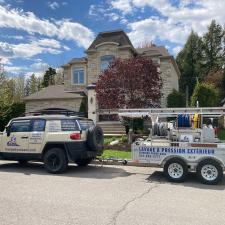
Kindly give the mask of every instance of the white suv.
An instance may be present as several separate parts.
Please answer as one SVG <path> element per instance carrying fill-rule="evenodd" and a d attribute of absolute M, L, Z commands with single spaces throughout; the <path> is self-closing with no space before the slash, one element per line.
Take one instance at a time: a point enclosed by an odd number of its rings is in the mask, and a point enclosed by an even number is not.
<path fill-rule="evenodd" d="M 63 173 L 67 168 L 69 161 L 73 161 L 80 166 L 85 166 L 91 162 L 97 155 L 101 155 L 103 150 L 103 134 L 102 129 L 94 124 L 92 120 L 78 117 L 57 115 L 56 116 L 44 115 L 42 116 L 33 116 L 16 118 L 11 120 L 3 133 L 0 133 L 0 159 L 5 160 L 15 160 L 22 164 L 32 160 L 43 161 L 48 172 L 53 173 Z"/>

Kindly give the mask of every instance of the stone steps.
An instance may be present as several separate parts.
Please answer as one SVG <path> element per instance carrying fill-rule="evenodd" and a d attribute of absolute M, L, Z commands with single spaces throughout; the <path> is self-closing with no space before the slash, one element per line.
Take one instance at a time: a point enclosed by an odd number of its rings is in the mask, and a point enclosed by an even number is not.
<path fill-rule="evenodd" d="M 110 121 L 106 121 L 102 122 L 98 122 L 97 125 L 101 127 L 103 130 L 105 136 L 115 136 L 113 135 L 117 136 L 121 135 L 121 136 L 126 134 L 125 129 L 125 128 L 120 122 Z"/>

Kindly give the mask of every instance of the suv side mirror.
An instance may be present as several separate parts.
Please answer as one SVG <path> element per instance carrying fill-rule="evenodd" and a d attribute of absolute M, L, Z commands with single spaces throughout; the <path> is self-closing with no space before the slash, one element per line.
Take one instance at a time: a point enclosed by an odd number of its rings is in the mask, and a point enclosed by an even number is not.
<path fill-rule="evenodd" d="M 8 125 L 6 128 L 5 126 L 7 136 L 9 137 L 10 135 L 10 127 Z"/>

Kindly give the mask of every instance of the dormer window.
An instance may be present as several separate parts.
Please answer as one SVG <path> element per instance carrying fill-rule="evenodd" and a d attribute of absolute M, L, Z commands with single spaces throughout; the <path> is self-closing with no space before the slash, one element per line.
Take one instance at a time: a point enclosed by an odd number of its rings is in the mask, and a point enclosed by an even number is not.
<path fill-rule="evenodd" d="M 101 72 L 102 72 L 107 69 L 110 63 L 111 62 L 116 58 L 112 55 L 103 55 L 105 56 L 101 56 L 100 61 L 101 59 L 101 63 L 100 66 Z"/>
<path fill-rule="evenodd" d="M 75 84 L 81 85 L 85 84 L 84 69 L 83 67 L 79 68 L 75 68 L 73 69 L 72 78 L 72 83 Z"/>

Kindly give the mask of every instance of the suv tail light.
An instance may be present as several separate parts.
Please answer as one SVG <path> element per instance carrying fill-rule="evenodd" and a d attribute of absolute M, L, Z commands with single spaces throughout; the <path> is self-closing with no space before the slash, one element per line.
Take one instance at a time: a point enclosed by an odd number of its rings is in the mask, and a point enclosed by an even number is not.
<path fill-rule="evenodd" d="M 81 139 L 81 137 L 80 133 L 73 133 L 71 134 L 70 135 L 70 139 L 75 140 Z"/>

